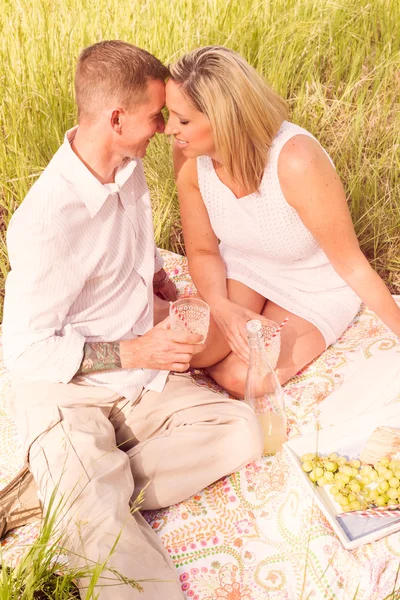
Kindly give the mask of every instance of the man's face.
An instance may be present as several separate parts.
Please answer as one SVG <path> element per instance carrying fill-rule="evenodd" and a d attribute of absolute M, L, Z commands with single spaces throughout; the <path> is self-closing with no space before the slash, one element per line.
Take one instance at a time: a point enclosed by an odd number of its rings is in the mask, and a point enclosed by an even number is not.
<path fill-rule="evenodd" d="M 125 111 L 121 116 L 122 122 L 121 135 L 119 141 L 120 147 L 124 154 L 124 157 L 133 158 L 144 158 L 147 148 L 151 138 L 157 133 L 163 133 L 165 126 L 164 119 L 161 111 L 165 104 L 165 85 L 163 81 L 157 80 L 149 80 L 147 85 L 146 98 L 142 104 L 136 106 L 130 111 Z"/>

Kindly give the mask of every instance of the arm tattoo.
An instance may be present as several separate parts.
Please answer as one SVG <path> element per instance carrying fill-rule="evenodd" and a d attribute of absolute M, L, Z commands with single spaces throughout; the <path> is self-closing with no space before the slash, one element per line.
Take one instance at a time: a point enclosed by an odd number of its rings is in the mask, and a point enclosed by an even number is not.
<path fill-rule="evenodd" d="M 122 368 L 121 365 L 119 342 L 98 342 L 94 343 L 84 343 L 84 352 L 81 364 L 76 374 L 79 375 L 92 373 L 102 371 L 118 369 Z"/>

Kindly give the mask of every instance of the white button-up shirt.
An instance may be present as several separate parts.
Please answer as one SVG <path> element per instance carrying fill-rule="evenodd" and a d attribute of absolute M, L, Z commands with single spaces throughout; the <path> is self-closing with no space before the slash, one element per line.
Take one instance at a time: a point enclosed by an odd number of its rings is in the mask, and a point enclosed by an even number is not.
<path fill-rule="evenodd" d="M 11 270 L 7 278 L 3 325 L 4 362 L 11 372 L 26 379 L 66 383 L 72 379 L 82 363 L 84 342 L 109 342 L 135 338 L 153 328 L 153 274 L 162 267 L 163 262 L 155 247 L 150 199 L 141 160 L 126 160 L 116 172 L 115 183 L 103 185 L 85 166 L 70 147 L 77 128 L 67 131 L 64 142 L 13 216 L 8 229 L 7 240 Z M 130 399 L 135 399 L 144 387 L 162 391 L 168 372 L 140 369 L 118 370 L 96 373 L 85 378 L 94 385 L 103 385 Z"/>

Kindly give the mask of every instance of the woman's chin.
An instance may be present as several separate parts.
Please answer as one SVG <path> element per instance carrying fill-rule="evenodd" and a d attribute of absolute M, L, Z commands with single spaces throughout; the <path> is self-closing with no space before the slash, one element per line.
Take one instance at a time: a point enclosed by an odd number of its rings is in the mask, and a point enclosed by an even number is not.
<path fill-rule="evenodd" d="M 197 157 L 202 155 L 202 153 L 188 146 L 182 148 L 182 154 L 187 158 L 197 158 Z"/>

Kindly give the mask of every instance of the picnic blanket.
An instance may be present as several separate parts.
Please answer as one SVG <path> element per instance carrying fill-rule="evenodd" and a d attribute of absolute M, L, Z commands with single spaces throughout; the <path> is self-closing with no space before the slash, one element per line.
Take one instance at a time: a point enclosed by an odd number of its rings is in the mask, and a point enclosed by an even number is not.
<path fill-rule="evenodd" d="M 271 457 L 264 457 L 240 471 L 218 481 L 186 501 L 163 510 L 144 513 L 146 518 L 167 549 L 176 567 L 186 600 L 314 600 L 318 599 L 363 600 L 381 600 L 400 597 L 391 593 L 400 588 L 400 580 L 396 583 L 400 562 L 400 534 L 394 534 L 352 551 L 345 550 L 334 534 L 329 524 L 309 495 L 305 494 L 298 475 L 285 453 Z M 324 400 L 376 356 L 397 357 L 400 363 L 400 346 L 395 337 L 369 309 L 363 307 L 353 322 L 336 343 L 310 364 L 286 385 L 287 410 L 291 437 L 313 432 L 325 413 Z M 22 461 L 14 424 L 7 415 L 3 394 L 10 378 L 0 363 L 0 486 L 5 485 L 17 471 Z M 1 542 L 4 561 L 17 561 L 26 547 L 37 535 L 39 525 L 33 524 L 11 533 Z M 188 295 L 195 291 L 188 274 L 186 259 L 177 255 L 164 252 L 166 271 L 175 279 L 180 295 Z M 201 371 L 193 371 L 198 385 L 207 386 L 227 395 Z M 395 400 L 400 402 L 400 391 Z"/>

